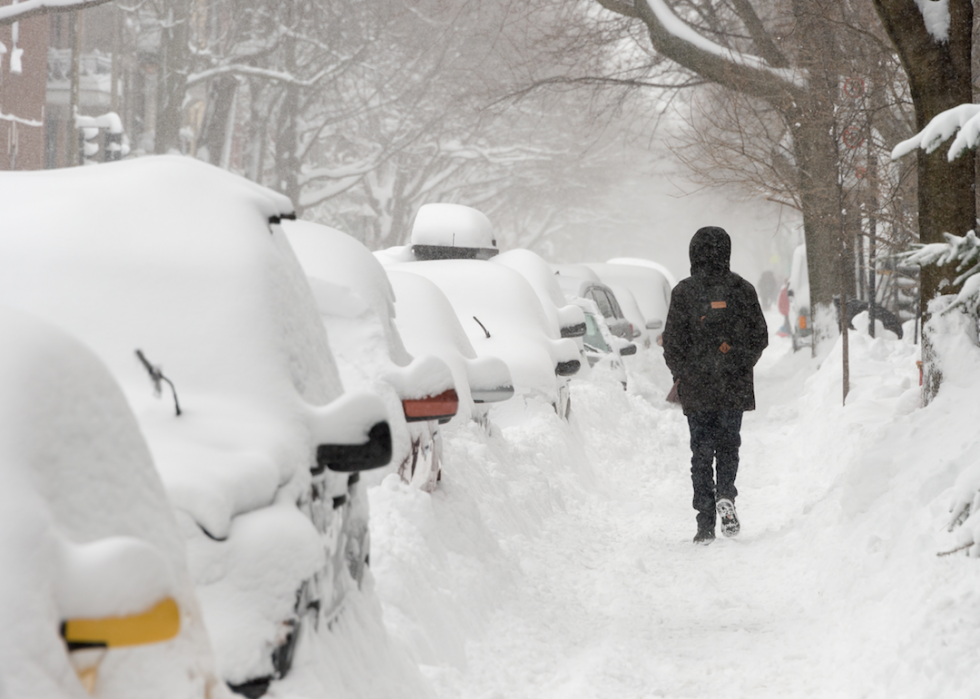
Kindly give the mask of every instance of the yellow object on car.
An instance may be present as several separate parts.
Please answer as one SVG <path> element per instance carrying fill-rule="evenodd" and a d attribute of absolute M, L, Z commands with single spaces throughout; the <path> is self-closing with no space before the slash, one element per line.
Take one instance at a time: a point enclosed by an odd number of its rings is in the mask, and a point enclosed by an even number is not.
<path fill-rule="evenodd" d="M 144 613 L 122 616 L 117 616 L 94 619 L 71 619 L 62 623 L 61 634 L 70 650 L 98 647 L 112 648 L 161 642 L 174 638 L 180 631 L 180 611 L 175 599 L 167 597 Z"/>

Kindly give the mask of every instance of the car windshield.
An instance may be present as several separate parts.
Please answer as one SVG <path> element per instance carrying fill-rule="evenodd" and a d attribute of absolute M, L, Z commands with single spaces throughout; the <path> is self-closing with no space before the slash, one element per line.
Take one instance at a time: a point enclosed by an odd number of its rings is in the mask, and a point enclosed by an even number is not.
<path fill-rule="evenodd" d="M 606 352 L 611 352 L 610 348 L 603 337 L 595 317 L 590 313 L 585 313 L 586 333 L 582 338 L 587 350 Z"/>
<path fill-rule="evenodd" d="M 599 310 L 604 317 L 613 317 L 614 314 L 608 298 L 604 291 L 600 289 L 592 289 L 587 293 L 587 297 L 592 299 L 596 303 Z"/>

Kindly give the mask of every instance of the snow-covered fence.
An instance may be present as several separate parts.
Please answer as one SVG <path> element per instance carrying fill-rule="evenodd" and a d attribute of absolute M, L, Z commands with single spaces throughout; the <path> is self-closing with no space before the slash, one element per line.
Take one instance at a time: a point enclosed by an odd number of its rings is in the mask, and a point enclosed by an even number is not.
<path fill-rule="evenodd" d="M 75 114 L 75 126 L 79 133 L 80 160 L 84 163 L 91 163 L 93 158 L 98 152 L 99 146 L 95 141 L 99 134 L 100 130 L 106 130 L 103 159 L 107 162 L 119 160 L 129 152 L 129 148 L 124 139 L 124 132 L 122 122 L 118 114 L 114 112 L 109 112 L 94 117 Z"/>

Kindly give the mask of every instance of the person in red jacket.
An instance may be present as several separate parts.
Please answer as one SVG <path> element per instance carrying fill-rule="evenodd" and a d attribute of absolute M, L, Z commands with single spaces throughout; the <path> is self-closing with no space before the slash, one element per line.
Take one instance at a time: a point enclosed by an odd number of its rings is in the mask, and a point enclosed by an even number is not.
<path fill-rule="evenodd" d="M 739 463 L 740 431 L 743 411 L 755 409 L 754 384 L 754 367 L 768 343 L 767 326 L 754 286 L 730 270 L 731 240 L 725 229 L 711 226 L 699 229 L 692 238 L 689 249 L 691 276 L 678 283 L 673 291 L 663 334 L 664 359 L 677 385 L 677 393 L 690 428 L 691 470 L 698 529 L 694 543 L 711 543 L 715 538 L 716 516 L 720 517 L 723 535 L 733 536 L 739 532 L 740 525 L 734 504 L 737 493 L 735 481 Z"/>
<path fill-rule="evenodd" d="M 778 333 L 779 336 L 786 337 L 790 335 L 792 331 L 789 318 L 790 307 L 789 298 L 789 283 L 787 280 L 783 285 L 780 291 L 777 304 L 779 312 L 784 316 L 784 322 Z"/>

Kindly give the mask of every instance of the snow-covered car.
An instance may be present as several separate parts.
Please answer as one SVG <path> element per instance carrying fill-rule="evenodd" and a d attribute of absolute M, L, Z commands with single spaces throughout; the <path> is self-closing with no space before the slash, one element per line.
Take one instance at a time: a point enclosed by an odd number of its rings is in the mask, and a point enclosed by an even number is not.
<path fill-rule="evenodd" d="M 414 220 L 409 245 L 392 247 L 375 253 L 385 265 L 414 261 L 453 259 L 465 259 L 488 260 L 499 253 L 491 222 L 481 211 L 465 205 L 442 203 L 430 203 L 420 207 Z"/>
<path fill-rule="evenodd" d="M 505 362 L 494 356 L 478 356 L 446 296 L 435 284 L 424 277 L 410 272 L 388 269 L 387 273 L 395 294 L 396 324 L 407 349 L 417 355 L 432 354 L 445 361 L 452 371 L 459 400 L 459 409 L 456 419 L 472 419 L 489 429 L 488 412 L 491 405 L 508 399 L 515 393 L 510 372 Z"/>
<path fill-rule="evenodd" d="M 59 171 L 0 173 L 0 205 L 5 217 L 0 232 L 0 300 L 57 324 L 86 343 L 109 368 L 134 410 L 186 542 L 189 564 L 220 675 L 235 691 L 256 697 L 289 671 L 301 627 L 326 629 L 340 610 L 368 554 L 358 513 L 366 508 L 357 485 L 360 471 L 389 463 L 392 441 L 384 403 L 368 392 L 345 394 L 307 280 L 278 223 L 293 212 L 289 199 L 225 171 L 190 158 L 159 156 Z"/>
<path fill-rule="evenodd" d="M 534 252 L 524 249 L 512 249 L 491 258 L 492 263 L 506 266 L 522 275 L 529 283 L 537 295 L 548 319 L 558 330 L 561 337 L 573 338 L 580 337 L 585 333 L 585 322 L 582 309 L 566 300 L 566 296 L 549 264 Z"/>
<path fill-rule="evenodd" d="M 811 309 L 806 250 L 804 245 L 799 245 L 793 253 L 787 293 L 788 293 L 790 310 L 789 315 L 793 351 L 812 344 L 812 335 L 813 331 L 810 314 Z"/>
<path fill-rule="evenodd" d="M 363 244 L 341 231 L 310 221 L 283 221 L 282 226 L 307 275 L 345 387 L 372 390 L 387 402 L 393 441 L 393 461 L 403 479 L 427 490 L 433 490 L 441 476 L 442 444 L 439 425 L 448 421 L 457 413 L 458 397 L 450 367 L 441 359 L 428 353 L 413 357 L 406 348 L 395 322 L 394 292 L 382 265 Z"/>
<path fill-rule="evenodd" d="M 583 338 L 588 362 L 592 369 L 610 373 L 620 382 L 625 390 L 628 386 L 626 369 L 620 357 L 636 354 L 636 345 L 626 342 L 621 338 L 613 335 L 606 324 L 602 315 L 593 311 L 585 311 L 586 334 Z"/>
<path fill-rule="evenodd" d="M 634 330 L 634 326 L 625 316 L 616 295 L 611 288 L 599 281 L 590 279 L 566 275 L 559 272 L 555 277 L 562 290 L 569 299 L 586 299 L 593 302 L 613 335 L 629 340 L 639 336 L 639 331 Z"/>
<path fill-rule="evenodd" d="M 635 299 L 644 318 L 644 328 L 650 331 L 653 336 L 652 341 L 660 345 L 663 329 L 670 303 L 671 285 L 667 277 L 660 271 L 651 267 L 628 264 L 591 263 L 587 265 L 594 270 L 603 282 L 615 290 L 620 286 L 629 289 Z M 643 344 L 651 341 L 647 336 Z"/>
<path fill-rule="evenodd" d="M 185 547 L 145 441 L 124 396 L 104 364 L 83 344 L 47 323 L 6 307 L 0 307 L 0 492 L 0 559 L 4 596 L 0 611 L 0 676 L 6 697 L 82 697 L 87 693 L 109 698 L 217 697 L 223 695 L 187 567 Z"/>
<path fill-rule="evenodd" d="M 411 238 L 411 249 L 417 260 L 458 259 L 474 259 L 487 260 L 498 254 L 495 236 L 492 226 L 486 215 L 476 209 L 464 205 L 444 203 L 431 203 L 421 206 L 413 223 Z"/>
<path fill-rule="evenodd" d="M 535 291 L 523 276 L 505 266 L 477 260 L 439 260 L 413 262 L 394 265 L 388 269 L 421 275 L 439 287 L 451 304 L 474 349 L 479 356 L 497 357 L 505 362 L 512 376 L 517 394 L 539 396 L 552 404 L 560 416 L 567 417 L 569 412 L 568 378 L 578 372 L 581 365 L 579 349 L 574 340 L 560 337 L 557 330 L 547 317 Z"/>
<path fill-rule="evenodd" d="M 667 280 L 672 289 L 677 283 L 677 279 L 667 267 L 661 264 L 651 260 L 643 258 L 627 257 L 620 257 L 607 260 L 607 263 L 611 264 L 630 265 L 650 268 L 659 271 Z"/>

